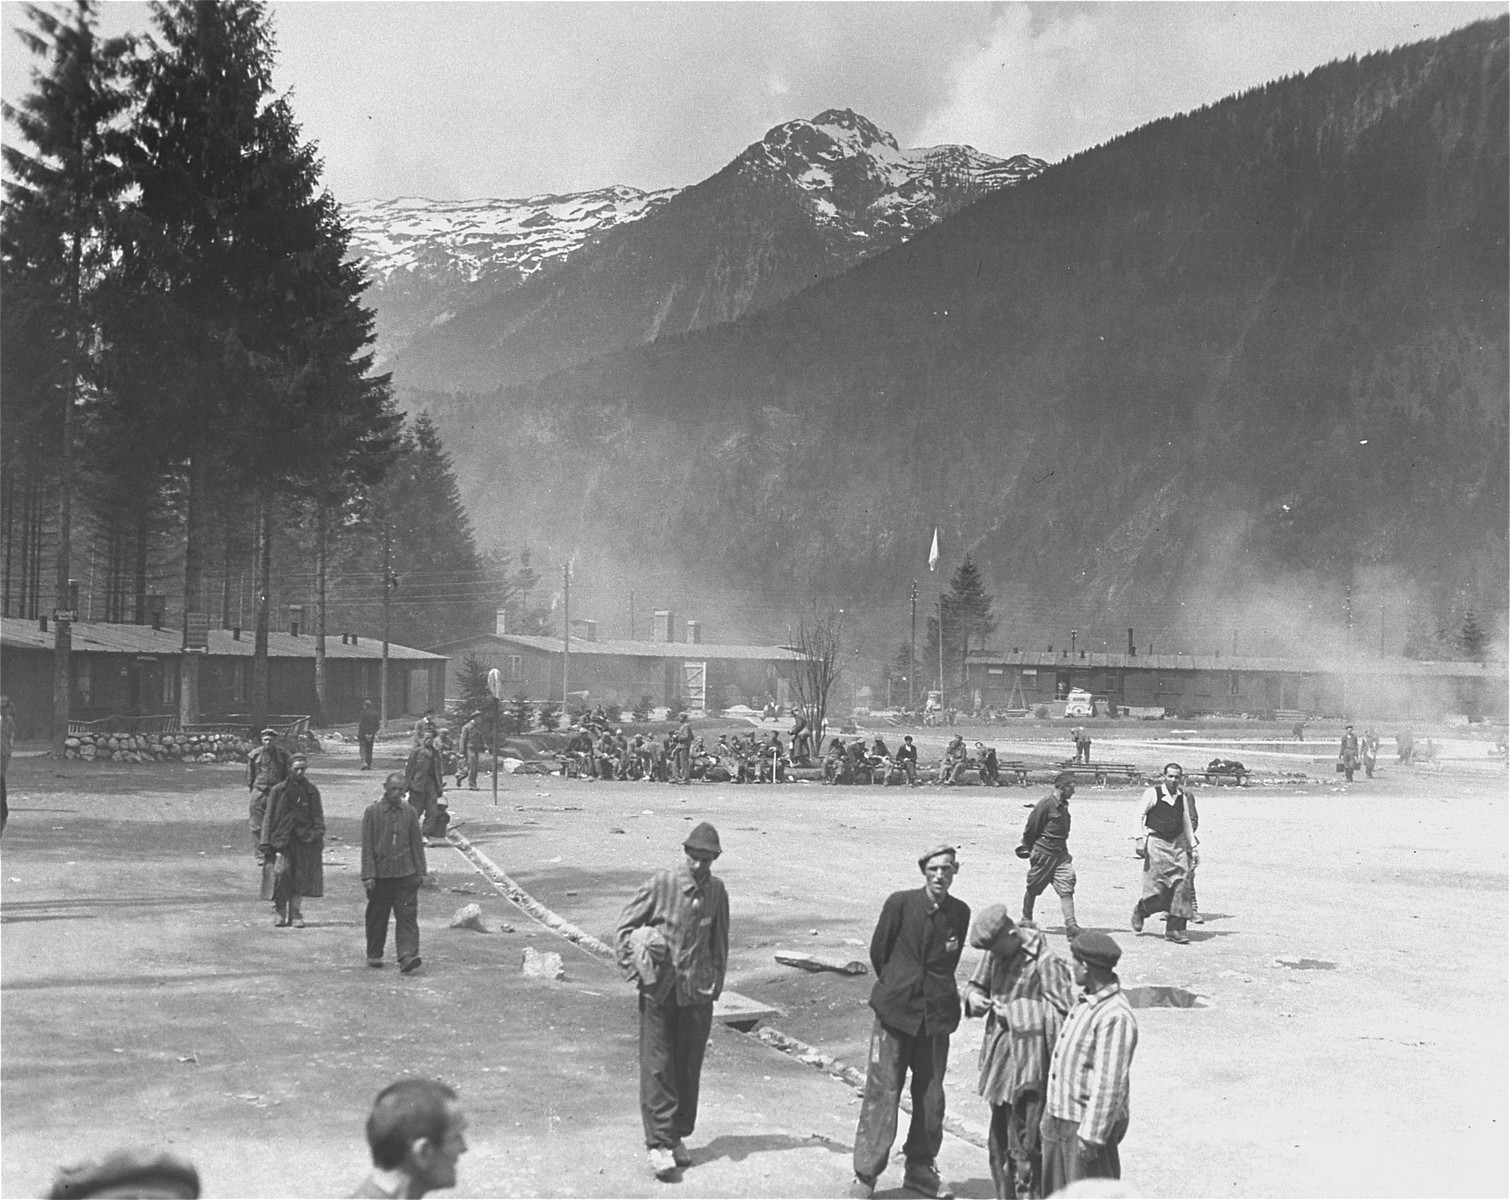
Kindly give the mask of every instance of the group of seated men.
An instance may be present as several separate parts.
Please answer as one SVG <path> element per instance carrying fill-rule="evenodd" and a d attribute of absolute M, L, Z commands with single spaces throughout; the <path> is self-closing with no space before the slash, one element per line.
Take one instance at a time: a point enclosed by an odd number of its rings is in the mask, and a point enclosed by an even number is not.
<path fill-rule="evenodd" d="M 700 736 L 687 741 L 688 728 L 685 724 L 660 736 L 643 734 L 627 736 L 622 728 L 581 729 L 568 744 L 562 756 L 564 771 L 570 776 L 604 780 L 638 780 L 668 782 L 691 780 L 743 783 L 784 782 L 788 767 L 809 765 L 796 742 L 790 754 L 778 732 L 772 731 L 763 738 L 753 731 L 746 736 L 721 734 L 712 747 Z"/>
<path fill-rule="evenodd" d="M 661 735 L 639 733 L 629 736 L 622 729 L 590 722 L 577 732 L 560 756 L 565 775 L 596 780 L 636 780 L 666 782 L 765 783 L 786 781 L 789 768 L 811 768 L 810 739 L 802 725 L 792 732 L 789 748 L 778 731 L 720 734 L 713 745 L 693 733 L 687 721 Z M 917 748 L 909 734 L 893 751 L 878 733 L 868 745 L 863 736 L 846 743 L 842 736 L 832 737 L 821 760 L 822 781 L 827 784 L 878 784 L 920 786 Z M 973 755 L 958 734 L 949 742 L 934 781 L 943 786 L 961 786 L 975 778 L 986 787 L 1002 785 L 996 749 L 976 742 Z"/>
<path fill-rule="evenodd" d="M 862 737 L 846 746 L 840 737 L 833 738 L 823 760 L 824 782 L 839 784 L 904 784 L 920 787 L 917 770 L 917 749 L 910 734 L 906 736 L 893 754 L 880 735 L 876 735 L 868 749 Z M 984 786 L 1001 786 L 999 762 L 995 748 L 976 742 L 974 756 L 969 753 L 961 736 L 957 735 L 949 742 L 934 781 L 943 786 L 963 786 L 972 771 Z"/>

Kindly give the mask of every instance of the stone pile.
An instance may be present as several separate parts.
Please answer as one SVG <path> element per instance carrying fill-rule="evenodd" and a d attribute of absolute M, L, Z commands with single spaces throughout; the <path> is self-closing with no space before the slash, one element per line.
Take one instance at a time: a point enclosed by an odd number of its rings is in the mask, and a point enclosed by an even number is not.
<path fill-rule="evenodd" d="M 102 733 L 71 735 L 65 740 L 65 758 L 87 761 L 150 762 L 174 760 L 188 762 L 245 762 L 255 745 L 245 738 L 232 734 L 216 733 L 194 734 L 179 732 L 140 734 L 139 735 Z"/>

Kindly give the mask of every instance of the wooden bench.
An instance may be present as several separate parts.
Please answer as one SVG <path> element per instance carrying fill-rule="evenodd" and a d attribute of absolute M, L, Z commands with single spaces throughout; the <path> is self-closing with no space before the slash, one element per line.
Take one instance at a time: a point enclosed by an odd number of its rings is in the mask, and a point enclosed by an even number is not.
<path fill-rule="evenodd" d="M 1239 765 L 1219 768 L 1204 768 L 1187 772 L 1187 776 L 1198 778 L 1206 783 L 1218 786 L 1225 782 L 1231 782 L 1234 786 L 1245 787 L 1248 783 L 1248 778 L 1251 773 L 1246 767 Z"/>
<path fill-rule="evenodd" d="M 1070 772 L 1078 778 L 1086 778 L 1097 784 L 1104 784 L 1109 777 L 1119 776 L 1130 782 L 1142 780 L 1143 772 L 1134 765 L 1126 763 L 1078 763 L 1072 760 L 1059 763 L 1056 772 Z"/>
<path fill-rule="evenodd" d="M 1028 768 L 1022 760 L 998 760 L 998 767 L 999 773 L 1003 778 L 1003 785 L 1005 785 L 1005 775 L 1014 775 L 1016 784 L 1024 787 L 1028 786 Z"/>

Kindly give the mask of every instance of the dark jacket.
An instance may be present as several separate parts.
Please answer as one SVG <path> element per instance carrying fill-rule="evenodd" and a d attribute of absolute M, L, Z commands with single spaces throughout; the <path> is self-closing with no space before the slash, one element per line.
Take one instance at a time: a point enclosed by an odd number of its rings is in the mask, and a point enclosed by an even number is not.
<path fill-rule="evenodd" d="M 405 776 L 407 789 L 416 795 L 428 798 L 439 797 L 444 789 L 444 781 L 441 752 L 438 747 L 432 749 L 421 746 L 412 750 L 407 760 Z"/>
<path fill-rule="evenodd" d="M 306 778 L 290 777 L 273 787 L 270 794 L 261 839 L 261 848 L 265 855 L 284 853 L 294 890 L 303 896 L 323 897 L 323 839 L 325 832 L 322 799 L 318 788 Z"/>
<path fill-rule="evenodd" d="M 1067 842 L 1071 827 L 1071 814 L 1068 806 L 1055 791 L 1037 803 L 1028 818 L 1024 828 L 1021 844 L 1031 849 L 1036 846 L 1055 854 L 1066 854 Z"/>
<path fill-rule="evenodd" d="M 381 800 L 370 805 L 364 812 L 362 826 L 361 876 L 364 881 L 425 875 L 427 870 L 421 826 L 415 809 L 407 803 L 390 805 Z"/>
<path fill-rule="evenodd" d="M 941 905 L 931 912 L 924 888 L 895 892 L 885 902 L 870 946 L 870 957 L 876 976 L 869 1004 L 884 1024 L 910 1036 L 923 1032 L 932 1035 L 952 1033 L 961 1019 L 961 1006 L 955 976 L 971 918 L 969 906 L 953 896 L 945 896 Z"/>
<path fill-rule="evenodd" d="M 369 708 L 364 708 L 359 717 L 357 731 L 358 737 L 373 738 L 378 733 L 380 726 L 380 717 L 376 710 Z"/>

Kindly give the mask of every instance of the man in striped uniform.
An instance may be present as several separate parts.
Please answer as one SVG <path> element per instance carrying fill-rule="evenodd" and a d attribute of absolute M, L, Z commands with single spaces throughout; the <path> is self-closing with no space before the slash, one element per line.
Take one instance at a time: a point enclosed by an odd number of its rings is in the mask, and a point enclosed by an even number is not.
<path fill-rule="evenodd" d="M 1049 948 L 1046 937 L 1034 928 L 1014 925 L 1004 904 L 983 909 L 972 926 L 969 944 L 986 952 L 965 988 L 964 1003 L 967 1016 L 986 1016 L 986 1026 L 980 1053 L 979 1093 L 992 1108 L 988 1152 L 997 1200 L 1041 1196 L 1040 1135 L 1049 1063 L 1063 1020 L 1076 1002 L 1070 966 Z"/>
<path fill-rule="evenodd" d="M 1085 1177 L 1120 1179 L 1118 1147 L 1127 1130 L 1129 1118 L 1129 1074 L 1137 1042 L 1137 1023 L 1114 970 L 1122 952 L 1114 940 L 1101 932 L 1084 932 L 1071 944 L 1075 978 L 1083 992 L 1060 1031 L 1049 1068 L 1046 1107 L 1041 1130 L 1042 1158 L 1042 1188 L 1045 1196 Z"/>
<path fill-rule="evenodd" d="M 728 954 L 729 902 L 724 883 L 711 874 L 711 864 L 722 853 L 717 830 L 703 821 L 692 830 L 684 844 L 685 860 L 677 867 L 660 871 L 644 883 L 623 910 L 616 930 L 616 949 L 621 968 L 640 985 L 640 1100 L 650 1168 L 659 1179 L 670 1180 L 693 1160 L 683 1141 L 695 1130 L 702 1063 L 712 1023 L 713 1005 L 723 990 Z M 655 929 L 664 945 L 663 958 L 637 944 L 636 929 Z"/>

